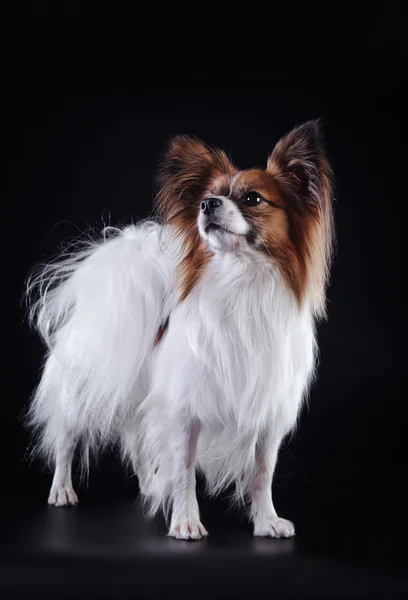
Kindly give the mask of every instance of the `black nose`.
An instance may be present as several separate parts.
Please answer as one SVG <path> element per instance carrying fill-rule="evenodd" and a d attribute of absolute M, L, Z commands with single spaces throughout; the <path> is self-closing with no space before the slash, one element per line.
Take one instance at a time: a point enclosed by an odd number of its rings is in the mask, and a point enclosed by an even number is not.
<path fill-rule="evenodd" d="M 201 203 L 201 210 L 202 210 L 204 214 L 209 214 L 213 212 L 216 208 L 220 207 L 223 203 L 221 199 L 213 197 L 212 197 L 205 200 Z"/>

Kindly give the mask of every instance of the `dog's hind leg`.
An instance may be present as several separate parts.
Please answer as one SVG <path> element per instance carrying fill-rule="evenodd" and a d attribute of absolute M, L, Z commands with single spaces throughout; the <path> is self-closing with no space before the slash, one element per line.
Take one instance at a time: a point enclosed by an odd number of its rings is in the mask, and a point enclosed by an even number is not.
<path fill-rule="evenodd" d="M 57 507 L 70 506 L 77 504 L 78 500 L 77 496 L 73 488 L 72 479 L 72 463 L 77 442 L 76 438 L 65 430 L 61 430 L 56 443 L 55 458 L 55 470 L 52 484 L 48 500 L 48 503 Z"/>

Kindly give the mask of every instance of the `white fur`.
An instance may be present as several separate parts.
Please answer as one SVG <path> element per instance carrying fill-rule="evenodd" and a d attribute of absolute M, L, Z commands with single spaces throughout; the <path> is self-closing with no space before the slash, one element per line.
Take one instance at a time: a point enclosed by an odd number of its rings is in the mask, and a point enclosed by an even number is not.
<path fill-rule="evenodd" d="M 140 407 L 143 418 L 137 423 L 133 439 L 142 441 L 141 447 L 134 447 L 135 458 L 145 455 L 151 477 L 145 492 L 150 500 L 153 513 L 173 495 L 172 476 L 178 469 L 172 449 L 172 431 L 178 439 L 183 433 L 179 426 L 199 423 L 201 431 L 198 440 L 197 463 L 205 475 L 210 493 L 215 494 L 234 482 L 238 499 L 250 495 L 252 482 L 256 472 L 256 447 L 267 435 L 279 441 L 294 427 L 302 399 L 313 371 L 314 357 L 314 327 L 310 311 L 306 305 L 300 312 L 295 300 L 285 287 L 273 265 L 252 251 L 238 253 L 225 253 L 214 256 L 203 278 L 184 303 L 177 306 L 172 313 L 168 330 L 154 356 L 151 391 Z"/>
<path fill-rule="evenodd" d="M 125 431 L 138 402 L 145 397 L 149 387 L 148 366 L 151 350 L 158 328 L 170 310 L 173 270 L 176 263 L 174 247 L 171 258 L 167 245 L 170 236 L 155 222 L 145 222 L 138 226 L 131 226 L 97 242 L 90 241 L 84 249 L 64 255 L 53 264 L 46 266 L 28 285 L 30 297 L 37 288 L 40 292 L 38 300 L 33 304 L 30 315 L 47 345 L 48 353 L 41 380 L 32 403 L 29 416 L 30 423 L 42 432 L 39 447 L 48 458 L 55 460 L 61 435 L 73 437 L 85 445 L 84 457 L 86 461 L 88 448 L 93 449 L 112 441 Z"/>
<path fill-rule="evenodd" d="M 112 239 L 92 244 L 83 252 L 46 269 L 36 281 L 42 294 L 32 313 L 49 349 L 43 375 L 30 411 L 31 423 L 42 430 L 41 447 L 57 466 L 49 502 L 59 505 L 75 502 L 70 470 L 74 445 L 81 440 L 86 448 L 94 449 L 110 441 L 120 440 L 123 456 L 131 461 L 152 516 L 160 508 L 172 510 L 169 535 L 191 540 L 207 534 L 201 522 L 195 491 L 195 465 L 204 473 L 210 493 L 215 494 L 234 483 L 237 500 L 249 497 L 255 534 L 283 538 L 294 534 L 293 524 L 277 516 L 271 497 L 271 485 L 280 443 L 293 428 L 313 372 L 315 352 L 314 322 L 308 299 L 300 309 L 292 293 L 286 287 L 273 263 L 251 248 L 240 234 L 238 244 L 221 243 L 211 244 L 212 236 L 206 240 L 215 252 L 205 272 L 186 300 L 177 304 L 176 268 L 183 251 L 169 229 L 150 222 L 122 230 Z M 156 331 L 170 313 L 169 327 L 160 343 L 153 348 Z"/>

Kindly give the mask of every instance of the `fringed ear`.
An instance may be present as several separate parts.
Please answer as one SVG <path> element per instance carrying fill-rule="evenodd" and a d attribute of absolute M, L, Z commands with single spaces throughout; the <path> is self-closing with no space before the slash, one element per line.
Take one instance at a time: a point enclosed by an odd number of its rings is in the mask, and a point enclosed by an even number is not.
<path fill-rule="evenodd" d="M 293 130 L 278 142 L 268 160 L 267 170 L 277 178 L 285 191 L 288 202 L 292 203 L 292 207 L 301 209 L 308 207 L 322 208 L 326 192 L 331 192 L 324 187 L 330 186 L 331 171 L 325 156 L 321 136 L 319 120 L 311 120 Z"/>
<path fill-rule="evenodd" d="M 184 136 L 177 136 L 171 141 L 157 178 L 159 190 L 156 200 L 156 212 L 167 224 L 171 224 L 175 233 L 183 238 L 183 258 L 180 264 L 180 300 L 184 300 L 188 295 L 204 271 L 209 256 L 199 232 L 197 223 L 200 203 L 212 180 L 220 176 L 234 173 L 235 169 L 224 152 L 207 145 L 195 138 Z"/>
<path fill-rule="evenodd" d="M 166 153 L 160 170 L 157 179 L 159 190 L 156 202 L 156 210 L 166 221 L 171 219 L 181 211 L 190 208 L 194 209 L 194 216 L 196 217 L 195 211 L 199 204 L 202 194 L 208 185 L 211 179 L 224 174 L 232 173 L 235 169 L 224 152 L 206 145 L 196 138 L 181 135 L 173 138 Z"/>
<path fill-rule="evenodd" d="M 301 277 L 307 284 L 316 316 L 324 317 L 325 313 L 325 290 L 329 274 L 334 237 L 332 202 L 332 172 L 324 151 L 318 120 L 312 120 L 294 129 L 278 142 L 268 160 L 267 171 L 275 177 L 285 197 L 292 239 L 296 241 L 296 246 L 299 266 L 298 273 L 304 273 Z"/>

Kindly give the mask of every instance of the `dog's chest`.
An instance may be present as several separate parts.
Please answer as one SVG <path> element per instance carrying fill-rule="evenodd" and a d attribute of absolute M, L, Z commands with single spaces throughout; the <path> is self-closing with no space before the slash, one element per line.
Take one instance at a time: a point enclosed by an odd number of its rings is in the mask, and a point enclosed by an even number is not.
<path fill-rule="evenodd" d="M 227 348 L 242 355 L 258 356 L 271 351 L 281 336 L 291 334 L 299 319 L 299 312 L 294 299 L 283 283 L 278 273 L 273 270 L 244 260 L 234 260 L 225 257 L 210 264 L 207 271 L 187 302 L 185 308 L 186 317 L 185 324 L 190 339 L 210 347 L 214 353 L 229 353 Z"/>
<path fill-rule="evenodd" d="M 199 410 L 217 412 L 217 417 L 223 420 L 229 418 L 230 414 L 264 413 L 271 398 L 277 404 L 290 393 L 293 386 L 303 388 L 312 365 L 313 330 L 300 312 L 294 300 L 277 274 L 271 269 L 252 265 L 249 261 L 219 260 L 210 265 L 199 283 L 186 300 L 172 313 L 167 332 L 160 345 L 154 379 L 175 399 L 187 398 Z"/>

